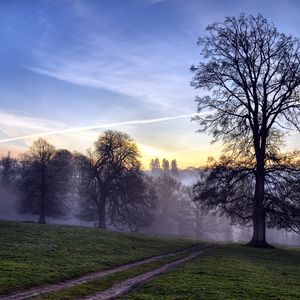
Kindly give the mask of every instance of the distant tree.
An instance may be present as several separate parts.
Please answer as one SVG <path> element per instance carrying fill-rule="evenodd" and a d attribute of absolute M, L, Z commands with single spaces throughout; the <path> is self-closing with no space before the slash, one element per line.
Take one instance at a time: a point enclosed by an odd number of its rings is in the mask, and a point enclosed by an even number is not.
<path fill-rule="evenodd" d="M 67 211 L 67 207 L 66 202 L 71 184 L 71 178 L 72 166 L 71 168 L 72 154 L 66 150 L 57 150 L 45 140 L 40 138 L 33 143 L 29 151 L 23 155 L 23 159 L 21 161 L 21 172 L 19 180 L 20 204 L 20 211 L 24 213 L 28 213 L 39 216 L 39 223 L 46 224 L 46 217 L 52 217 L 54 218 L 66 215 Z"/>
<path fill-rule="evenodd" d="M 200 237 L 203 231 L 202 220 L 201 202 L 197 201 L 194 201 L 194 208 L 195 226 L 195 232 L 197 237 Z"/>
<path fill-rule="evenodd" d="M 154 158 L 156 159 L 152 159 L 150 165 L 150 170 L 152 174 L 152 175 L 157 176 L 161 175 L 162 171 L 162 168 L 161 167 L 159 158 Z"/>
<path fill-rule="evenodd" d="M 150 226 L 153 223 L 155 216 L 157 201 L 157 194 L 153 183 L 151 179 L 143 174 L 139 169 L 125 174 L 125 177 L 118 181 L 116 188 L 110 198 L 108 208 L 108 212 L 111 225 L 119 229 L 131 230 L 129 231 L 137 232 L 143 228 Z"/>
<path fill-rule="evenodd" d="M 0 212 L 6 216 L 6 213 L 15 209 L 16 197 L 17 197 L 16 188 L 16 181 L 18 176 L 19 166 L 18 160 L 11 157 L 10 152 L 8 154 L 0 159 Z"/>
<path fill-rule="evenodd" d="M 201 131 L 207 131 L 212 134 L 215 140 L 223 140 L 227 149 L 235 156 L 235 160 L 246 156 L 254 171 L 251 183 L 254 193 L 243 194 L 243 199 L 239 196 L 240 201 L 244 201 L 243 209 L 251 209 L 248 216 L 253 222 L 253 236 L 249 246 L 268 247 L 265 236 L 266 222 L 270 209 L 267 205 L 266 184 L 266 166 L 282 142 L 281 138 L 287 129 L 295 128 L 299 130 L 299 121 L 300 103 L 299 99 L 300 85 L 300 44 L 298 39 L 278 32 L 274 25 L 261 16 L 249 16 L 241 15 L 239 18 L 227 17 L 223 23 L 214 23 L 207 27 L 208 35 L 199 39 L 198 43 L 202 48 L 203 61 L 191 68 L 195 75 L 191 84 L 197 89 L 208 90 L 208 95 L 201 97 L 197 97 L 198 107 L 198 112 L 205 110 L 209 112 L 205 118 L 197 117 Z M 284 200 L 281 204 L 284 210 L 289 207 L 288 202 Z M 248 206 L 249 195 L 253 195 L 252 205 Z M 249 187 L 243 187 L 249 192 Z"/>
<path fill-rule="evenodd" d="M 8 152 L 7 156 L 3 156 L 0 161 L 0 180 L 2 187 L 10 189 L 15 184 L 17 173 L 18 166 L 18 162 L 17 159 L 12 158 L 10 154 L 10 152 Z"/>
<path fill-rule="evenodd" d="M 98 185 L 94 170 L 95 168 L 93 162 L 89 157 L 82 154 L 76 152 L 74 155 L 75 179 L 75 185 L 78 192 L 79 202 L 79 213 L 76 215 L 81 219 L 87 221 L 93 221 L 98 220 L 97 213 L 97 209 L 96 205 L 98 201 L 99 194 L 98 189 Z"/>
<path fill-rule="evenodd" d="M 101 135 L 95 143 L 94 149 L 88 151 L 88 157 L 80 156 L 76 158 L 79 162 L 81 171 L 80 180 L 80 185 L 79 189 L 82 196 L 82 206 L 83 210 L 81 216 L 87 219 L 97 218 L 99 228 L 106 228 L 110 216 L 113 223 L 117 215 L 122 213 L 131 205 L 133 206 L 134 202 L 140 205 L 145 198 L 138 184 L 138 178 L 136 184 L 129 184 L 125 190 L 124 183 L 133 180 L 133 174 L 138 177 L 137 174 L 140 174 L 140 165 L 138 149 L 136 145 L 133 141 L 127 134 L 117 131 L 108 130 Z M 106 216 L 109 211 L 110 215 Z M 136 191 L 140 189 L 139 193 Z"/>
<path fill-rule="evenodd" d="M 162 162 L 162 168 L 163 172 L 168 173 L 169 173 L 170 169 L 169 161 L 168 160 L 164 158 Z"/>
<path fill-rule="evenodd" d="M 160 176 L 154 177 L 154 182 L 156 189 L 158 197 L 157 205 L 156 216 L 153 226 L 155 231 L 159 233 L 168 234 L 175 234 L 177 230 L 176 219 L 178 212 L 178 202 L 181 195 L 181 183 L 176 179 L 169 175 L 164 173 Z"/>
<path fill-rule="evenodd" d="M 154 159 L 151 159 L 149 166 L 151 172 L 155 167 L 155 163 Z"/>
<path fill-rule="evenodd" d="M 173 159 L 171 162 L 171 174 L 176 177 L 177 176 L 179 175 L 179 170 L 178 168 L 176 159 Z"/>
<path fill-rule="evenodd" d="M 177 229 L 177 234 L 183 236 L 195 236 L 195 227 L 197 223 L 196 223 L 194 207 L 194 203 L 191 199 L 190 187 L 181 185 L 181 186 L 177 194 L 176 209 L 176 215 L 174 219 L 176 223 Z"/>

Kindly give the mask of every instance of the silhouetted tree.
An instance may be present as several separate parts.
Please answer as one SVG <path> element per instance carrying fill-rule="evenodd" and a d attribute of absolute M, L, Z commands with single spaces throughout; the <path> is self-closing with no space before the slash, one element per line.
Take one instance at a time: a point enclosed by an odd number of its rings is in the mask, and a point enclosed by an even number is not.
<path fill-rule="evenodd" d="M 231 218 L 232 222 L 236 224 L 247 225 L 252 221 L 253 216 L 255 189 L 256 173 L 255 162 L 252 166 L 247 162 L 239 161 L 238 163 L 235 158 L 223 156 L 218 162 L 214 162 L 204 176 L 205 178 L 194 186 L 194 200 L 200 204 L 202 210 L 207 212 L 212 211 Z M 269 162 L 265 167 L 265 192 L 263 204 L 266 215 L 266 224 L 269 228 L 273 228 L 291 230 L 300 233 L 300 163 L 296 158 L 296 153 L 280 155 L 273 159 L 273 163 Z"/>
<path fill-rule="evenodd" d="M 168 174 L 163 173 L 162 175 L 154 178 L 154 182 L 156 189 L 158 197 L 156 214 L 156 218 L 153 226 L 155 231 L 160 233 L 167 234 L 175 234 L 177 229 L 176 222 L 176 217 L 178 213 L 178 203 L 180 196 L 180 192 L 182 187 L 180 182 L 176 179 Z"/>
<path fill-rule="evenodd" d="M 152 159 L 150 165 L 150 170 L 152 175 L 157 176 L 161 175 L 162 171 L 162 169 L 160 165 L 160 162 L 158 158 L 154 158 L 156 159 Z"/>
<path fill-rule="evenodd" d="M 16 181 L 18 176 L 19 170 L 19 165 L 18 160 L 11 157 L 10 152 L 8 154 L 0 159 L 0 211 L 1 209 L 3 214 L 7 209 L 8 211 L 15 207 L 16 197 L 17 196 L 16 189 Z"/>
<path fill-rule="evenodd" d="M 179 175 L 179 170 L 178 168 L 176 159 L 173 159 L 171 162 L 171 174 L 176 177 L 177 176 Z"/>
<path fill-rule="evenodd" d="M 57 150 L 45 140 L 40 138 L 33 143 L 29 151 L 23 155 L 23 158 L 21 162 L 21 172 L 19 180 L 20 204 L 20 211 L 24 213 L 28 213 L 39 216 L 39 223 L 46 224 L 46 217 L 50 216 L 54 218 L 64 216 L 67 211 L 67 207 L 66 202 L 68 194 L 70 191 L 71 181 L 70 183 L 72 170 L 71 166 L 72 154 L 66 150 Z"/>
<path fill-rule="evenodd" d="M 260 15 L 256 17 L 242 15 L 238 18 L 227 17 L 223 23 L 214 23 L 207 27 L 208 35 L 199 39 L 198 43 L 202 48 L 202 56 L 206 60 L 191 68 L 196 73 L 191 84 L 197 89 L 208 89 L 208 95 L 195 99 L 198 103 L 198 112 L 205 110 L 210 112 L 205 118 L 197 117 L 201 131 L 206 130 L 213 135 L 214 140 L 223 140 L 227 148 L 237 158 L 247 156 L 250 163 L 254 163 L 254 180 L 251 187 L 254 191 L 252 205 L 252 210 L 249 216 L 253 222 L 253 237 L 249 245 L 261 247 L 267 246 L 265 238 L 266 216 L 268 209 L 266 205 L 266 163 L 280 143 L 282 134 L 286 128 L 295 128 L 299 130 L 299 119 L 300 103 L 299 98 L 300 76 L 300 45 L 298 39 L 278 32 L 274 25 Z M 249 194 L 242 196 L 248 199 Z M 283 205 L 288 203 L 282 201 Z"/>
<path fill-rule="evenodd" d="M 111 224 L 118 229 L 129 229 L 130 231 L 137 232 L 143 228 L 150 226 L 154 220 L 157 202 L 157 194 L 153 183 L 151 179 L 143 174 L 140 170 L 132 170 L 132 171 L 125 173 L 123 178 L 119 178 L 118 182 L 114 191 L 110 197 L 110 200 L 108 206 L 108 212 Z"/>
<path fill-rule="evenodd" d="M 170 169 L 169 161 L 168 160 L 164 158 L 162 162 L 162 168 L 163 172 L 168 173 L 169 173 Z"/>
<path fill-rule="evenodd" d="M 82 171 L 80 177 L 80 185 L 81 195 L 86 195 L 82 197 L 83 215 L 86 214 L 86 218 L 93 218 L 96 213 L 99 228 L 106 228 L 107 212 L 114 199 L 113 197 L 118 197 L 123 200 L 129 199 L 127 194 L 126 198 L 120 194 L 116 195 L 120 190 L 124 183 L 129 178 L 131 173 L 140 171 L 139 153 L 136 145 L 133 141 L 127 134 L 117 131 L 108 130 L 101 135 L 95 143 L 93 150 L 88 150 L 88 157 L 79 156 L 80 167 Z M 134 189 L 135 185 L 127 187 Z M 122 201 L 122 205 L 129 204 Z M 118 209 L 122 209 L 121 204 Z M 130 200 L 135 201 L 132 197 Z M 110 217 L 114 217 L 111 213 Z M 113 203 L 118 203 L 117 200 Z"/>
<path fill-rule="evenodd" d="M 155 163 L 154 159 L 151 159 L 149 166 L 150 171 L 152 171 L 155 167 Z"/>
<path fill-rule="evenodd" d="M 194 203 L 191 199 L 190 191 L 190 187 L 181 185 L 180 189 L 178 191 L 177 196 L 177 200 L 175 204 L 176 206 L 176 213 L 175 220 L 177 228 L 177 234 L 183 236 L 195 236 L 195 228 L 196 222 L 194 212 Z"/>
<path fill-rule="evenodd" d="M 10 152 L 8 152 L 7 156 L 3 156 L 0 161 L 0 181 L 2 186 L 9 189 L 13 187 L 15 183 L 18 169 L 18 163 L 17 159 L 12 158 L 10 154 Z"/>

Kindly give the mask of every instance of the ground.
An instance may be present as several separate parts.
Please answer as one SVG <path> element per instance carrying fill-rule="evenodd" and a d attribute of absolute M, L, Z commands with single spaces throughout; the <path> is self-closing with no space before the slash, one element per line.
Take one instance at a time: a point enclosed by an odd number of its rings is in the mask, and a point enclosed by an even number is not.
<path fill-rule="evenodd" d="M 196 240 L 186 239 L 166 238 L 154 237 L 138 234 L 128 234 L 89 228 L 54 225 L 41 225 L 16 222 L 0 222 L 0 295 L 22 289 L 47 283 L 52 283 L 108 268 L 129 262 L 135 261 L 143 258 L 179 250 L 196 244 Z"/>
<path fill-rule="evenodd" d="M 158 278 L 124 298 L 125 299 L 204 299 L 300 299 L 300 249 L 256 249 L 247 247 L 242 245 L 229 244 L 220 246 L 210 253 L 187 262 L 183 265 Z"/>
<path fill-rule="evenodd" d="M 189 239 L 168 238 L 149 236 L 138 234 L 128 234 L 88 228 L 53 225 L 43 225 L 8 222 L 0 222 L 0 294 L 7 294 L 14 291 L 42 285 L 46 283 L 56 283 L 96 271 L 113 268 L 122 264 L 139 260 L 143 258 L 176 251 L 196 245 L 198 250 L 205 249 L 211 244 Z M 216 246 L 193 259 L 154 279 L 148 283 L 126 295 L 122 299 L 279 299 L 300 299 L 300 249 L 277 248 L 273 249 L 256 249 L 237 244 L 223 244 Z M 163 266 L 184 257 L 188 253 L 180 253 L 173 256 L 164 257 L 147 263 L 74 286 L 44 294 L 32 299 L 76 299 L 104 291 L 117 283 Z"/>

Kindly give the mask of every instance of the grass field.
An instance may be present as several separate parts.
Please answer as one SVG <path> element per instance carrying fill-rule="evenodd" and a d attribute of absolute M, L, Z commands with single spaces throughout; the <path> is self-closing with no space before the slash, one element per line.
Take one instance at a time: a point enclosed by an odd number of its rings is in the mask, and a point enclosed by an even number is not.
<path fill-rule="evenodd" d="M 207 244 L 185 239 L 154 237 L 137 234 L 127 234 L 88 228 L 53 225 L 42 225 L 8 222 L 0 222 L 0 295 L 26 288 L 77 277 L 90 272 L 101 270 L 147 257 L 176 251 L 197 244 L 206 248 Z M 300 249 L 256 249 L 234 244 L 221 245 L 209 252 L 190 261 L 155 279 L 141 288 L 123 298 L 132 300 L 141 299 L 300 299 Z M 180 254 L 114 274 L 63 290 L 43 295 L 33 299 L 76 299 L 105 289 L 120 281 L 151 270 L 183 256 Z"/>
<path fill-rule="evenodd" d="M 300 250 L 284 249 L 255 249 L 235 244 L 219 246 L 211 253 L 194 259 L 158 278 L 123 299 L 127 299 L 218 299 L 300 299 Z"/>
<path fill-rule="evenodd" d="M 147 257 L 175 251 L 194 245 L 196 242 L 190 239 L 165 238 L 153 237 L 137 234 L 127 234 L 88 228 L 54 225 L 41 225 L 24 223 L 6 222 L 0 222 L 0 294 L 6 294 L 17 290 L 48 283 L 58 282 L 67 279 L 76 277 L 91 272 L 109 268 L 118 265 L 138 260 Z"/>
<path fill-rule="evenodd" d="M 117 283 L 128 278 L 131 278 L 159 267 L 169 262 L 179 259 L 186 255 L 184 254 L 178 255 L 162 259 L 158 261 L 150 263 L 127 270 L 106 276 L 103 278 L 98 279 L 82 284 L 69 288 L 35 297 L 32 298 L 32 300 L 58 300 L 56 299 L 65 300 L 74 300 L 80 298 L 102 291 L 111 287 L 116 283 Z"/>

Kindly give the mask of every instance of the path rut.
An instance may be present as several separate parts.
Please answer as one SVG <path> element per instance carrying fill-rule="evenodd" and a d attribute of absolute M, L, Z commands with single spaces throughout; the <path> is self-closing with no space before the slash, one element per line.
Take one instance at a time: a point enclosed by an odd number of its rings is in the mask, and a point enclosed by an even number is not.
<path fill-rule="evenodd" d="M 190 260 L 201 254 L 202 254 L 216 247 L 215 245 L 202 250 L 194 251 L 194 253 L 177 260 L 173 262 L 168 263 L 161 267 L 156 269 L 137 276 L 132 278 L 130 278 L 116 284 L 110 288 L 106 290 L 84 298 L 81 300 L 106 300 L 110 299 L 110 300 L 118 298 L 127 294 L 137 288 L 143 285 L 151 280 L 183 263 L 188 260 Z"/>
<path fill-rule="evenodd" d="M 181 254 L 187 253 L 193 251 L 199 247 L 194 245 L 194 247 L 190 247 L 183 250 L 167 254 L 152 257 L 140 260 L 132 263 L 126 264 L 106 270 L 101 271 L 88 274 L 78 278 L 65 281 L 53 284 L 45 285 L 38 287 L 32 288 L 14 293 L 8 295 L 0 296 L 0 300 L 21 300 L 26 299 L 37 296 L 43 294 L 58 291 L 67 288 L 85 283 L 94 280 L 98 279 L 111 274 L 127 270 L 138 266 L 156 261 L 165 258 Z"/>

